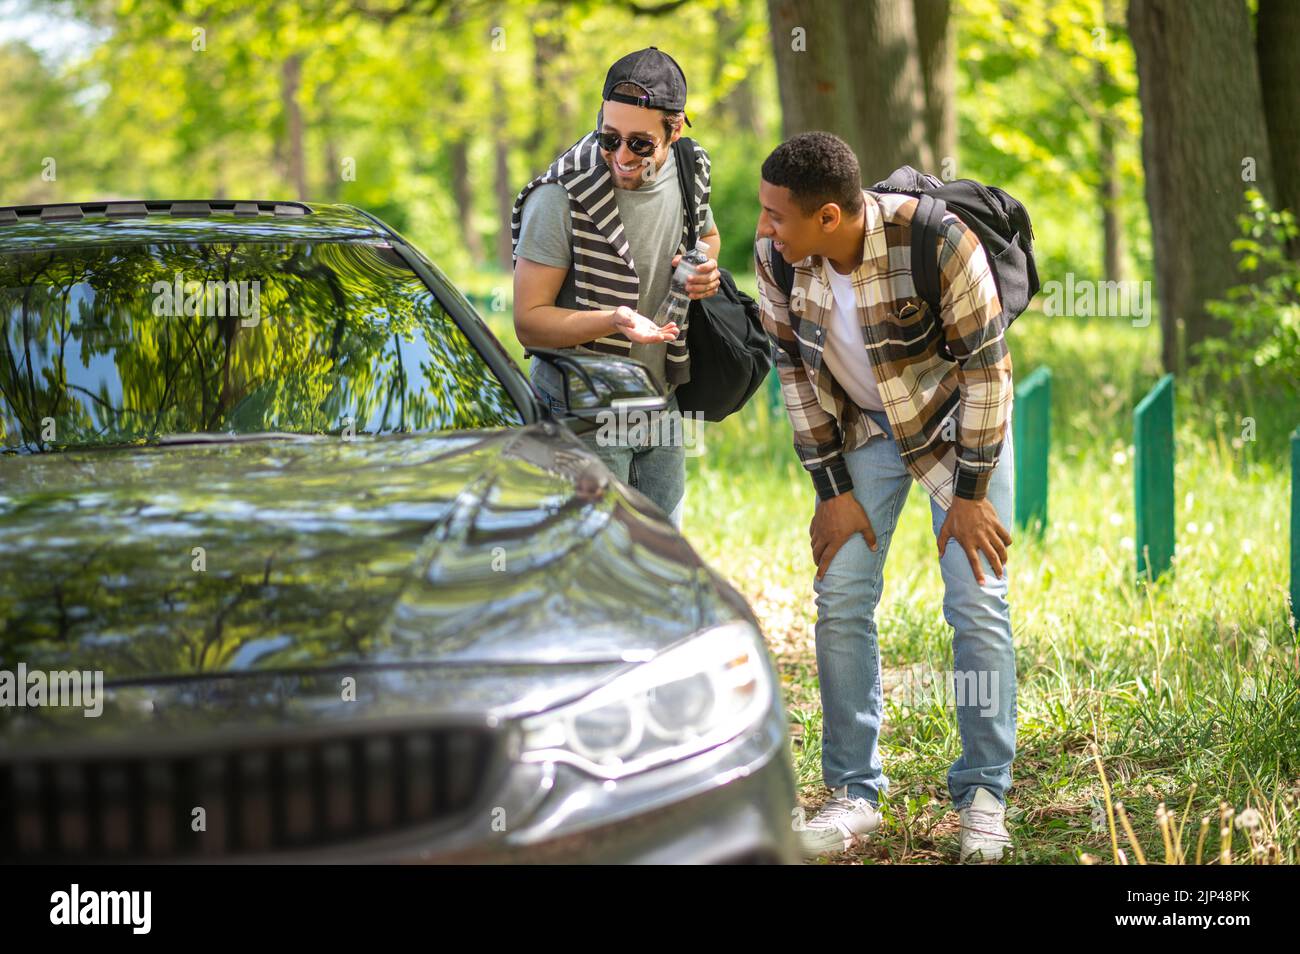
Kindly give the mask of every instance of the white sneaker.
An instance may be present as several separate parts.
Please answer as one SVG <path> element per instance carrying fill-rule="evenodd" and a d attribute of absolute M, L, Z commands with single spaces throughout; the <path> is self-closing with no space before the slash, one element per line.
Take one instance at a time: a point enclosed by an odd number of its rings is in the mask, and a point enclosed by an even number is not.
<path fill-rule="evenodd" d="M 858 839 L 865 840 L 866 836 L 878 829 L 882 820 L 881 812 L 864 797 L 849 797 L 845 786 L 834 790 L 834 797 L 826 803 L 815 817 L 807 822 L 799 834 L 800 846 L 805 857 L 815 857 L 822 854 L 850 849 Z"/>
<path fill-rule="evenodd" d="M 1002 858 L 1004 848 L 1010 844 L 1010 837 L 1005 826 L 1005 808 L 990 791 L 982 787 L 978 787 L 972 803 L 959 811 L 961 821 L 960 844 L 960 861 L 996 862 Z"/>

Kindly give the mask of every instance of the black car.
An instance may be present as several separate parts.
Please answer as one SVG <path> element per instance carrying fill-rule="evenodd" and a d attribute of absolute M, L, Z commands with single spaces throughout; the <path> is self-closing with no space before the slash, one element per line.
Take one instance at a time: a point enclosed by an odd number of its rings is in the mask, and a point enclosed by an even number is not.
<path fill-rule="evenodd" d="M 780 690 L 754 616 L 737 592 L 706 565 L 651 501 L 615 479 L 573 433 L 618 406 L 665 406 L 643 365 L 614 358 L 538 354 L 566 372 L 573 416 L 557 422 L 463 296 L 433 264 L 385 224 L 354 207 L 286 202 L 154 201 L 0 208 L 0 861 L 540 861 L 795 862 L 793 780 Z"/>

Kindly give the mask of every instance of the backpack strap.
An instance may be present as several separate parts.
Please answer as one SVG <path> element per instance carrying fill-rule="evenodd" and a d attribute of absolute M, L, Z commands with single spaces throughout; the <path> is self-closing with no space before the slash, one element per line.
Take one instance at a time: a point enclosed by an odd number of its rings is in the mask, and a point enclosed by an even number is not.
<path fill-rule="evenodd" d="M 937 245 L 946 211 L 946 204 L 942 199 L 923 193 L 918 196 L 918 203 L 911 221 L 911 264 L 914 283 L 918 295 L 926 302 L 937 319 L 940 312 L 941 294 Z"/>
<path fill-rule="evenodd" d="M 687 151 L 690 140 L 679 138 L 672 145 L 675 157 L 677 175 L 679 183 L 687 229 L 687 239 L 685 247 L 688 252 L 695 248 L 698 239 L 696 217 L 699 211 L 693 207 L 694 192 L 687 174 L 688 163 L 694 167 L 693 146 Z"/>
<path fill-rule="evenodd" d="M 947 210 L 945 201 L 923 193 L 918 196 L 918 204 L 911 221 L 911 258 L 914 284 L 918 294 L 929 306 L 936 319 L 939 314 L 941 297 L 937 244 Z M 777 285 L 788 297 L 792 294 L 795 275 L 794 268 L 774 249 L 767 265 Z"/>
<path fill-rule="evenodd" d="M 771 255 L 768 263 L 770 272 L 777 285 L 785 294 L 788 300 L 792 294 L 795 277 L 794 267 L 787 262 L 772 246 L 768 246 L 771 250 Z"/>

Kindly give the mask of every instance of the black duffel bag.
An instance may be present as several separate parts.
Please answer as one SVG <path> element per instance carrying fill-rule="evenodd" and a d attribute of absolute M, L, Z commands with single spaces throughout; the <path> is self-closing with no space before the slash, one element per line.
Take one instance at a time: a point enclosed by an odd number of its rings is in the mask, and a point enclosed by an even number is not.
<path fill-rule="evenodd" d="M 677 387 L 675 393 L 681 413 L 699 413 L 705 421 L 718 422 L 742 408 L 762 384 L 773 364 L 770 339 L 762 325 L 758 303 L 738 288 L 728 270 L 720 269 L 720 288 L 709 298 L 691 300 L 688 311 L 686 337 L 689 358 L 690 380 Z M 676 165 L 684 203 L 695 193 L 687 184 L 686 171 L 691 165 L 686 141 L 680 139 L 672 145 L 676 152 Z M 687 249 L 694 249 L 697 240 L 695 211 L 686 208 L 688 228 Z"/>

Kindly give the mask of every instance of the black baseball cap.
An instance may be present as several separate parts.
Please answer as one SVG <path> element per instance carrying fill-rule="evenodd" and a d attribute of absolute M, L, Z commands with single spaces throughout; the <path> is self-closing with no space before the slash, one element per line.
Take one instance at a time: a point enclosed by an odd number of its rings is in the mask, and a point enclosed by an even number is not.
<path fill-rule="evenodd" d="M 656 47 L 652 46 L 626 55 L 612 65 L 606 75 L 602 96 L 604 100 L 674 112 L 685 110 L 687 86 L 683 71 L 673 58 Z M 638 96 L 612 92 L 620 83 L 633 83 L 645 90 L 645 95 Z M 687 126 L 691 121 L 686 117 Z"/>

